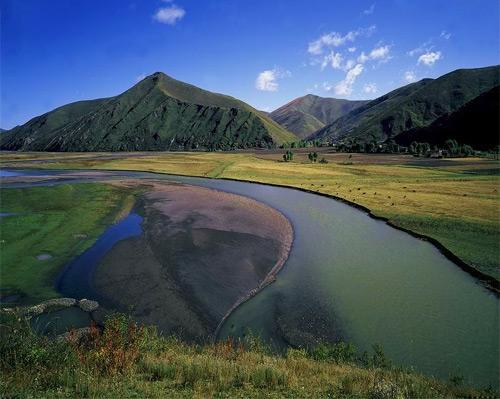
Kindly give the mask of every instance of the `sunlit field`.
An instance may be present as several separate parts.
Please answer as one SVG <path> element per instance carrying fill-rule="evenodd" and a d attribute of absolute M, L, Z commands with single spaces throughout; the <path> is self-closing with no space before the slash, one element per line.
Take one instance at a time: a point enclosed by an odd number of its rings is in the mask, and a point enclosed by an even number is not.
<path fill-rule="evenodd" d="M 500 225 L 498 217 L 500 211 L 498 195 L 500 163 L 494 160 L 479 158 L 461 158 L 438 160 L 401 155 L 374 155 L 331 153 L 318 149 L 319 159 L 323 158 L 329 163 L 311 163 L 307 156 L 309 149 L 295 151 L 293 160 L 287 163 L 282 160 L 282 150 L 234 153 L 109 153 L 78 153 L 74 154 L 48 153 L 1 154 L 2 167 L 19 167 L 130 170 L 233 179 L 289 186 L 333 196 L 367 208 L 376 216 L 387 218 L 392 224 L 435 239 L 466 263 L 489 275 L 498 279 Z M 31 160 L 48 161 L 32 164 Z"/>

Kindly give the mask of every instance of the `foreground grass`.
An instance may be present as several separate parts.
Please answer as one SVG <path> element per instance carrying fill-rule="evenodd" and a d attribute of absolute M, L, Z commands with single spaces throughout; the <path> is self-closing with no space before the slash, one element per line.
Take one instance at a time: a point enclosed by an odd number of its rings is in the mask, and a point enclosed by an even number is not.
<path fill-rule="evenodd" d="M 341 198 L 366 207 L 375 215 L 387 218 L 396 225 L 436 239 L 466 263 L 491 276 L 499 279 L 500 250 L 500 218 L 499 175 L 500 165 L 498 161 L 479 159 L 453 159 L 438 161 L 419 160 L 409 156 L 359 155 L 319 153 L 319 158 L 325 157 L 329 164 L 310 164 L 307 159 L 307 152 L 297 151 L 293 162 L 281 162 L 281 152 L 263 152 L 254 153 L 187 153 L 121 154 L 110 159 L 110 154 L 14 154 L 2 155 L 3 165 L 17 166 L 30 165 L 25 161 L 47 159 L 50 163 L 36 165 L 36 167 L 61 168 L 83 168 L 148 171 L 186 175 L 225 178 L 275 184 L 305 189 Z"/>
<path fill-rule="evenodd" d="M 104 184 L 66 184 L 52 187 L 41 187 L 2 189 L 0 195 L 0 212 L 14 213 L 15 215 L 2 217 L 0 228 L 0 291 L 2 295 L 20 294 L 22 302 L 36 302 L 59 295 L 54 288 L 54 277 L 63 265 L 92 245 L 105 228 L 124 212 L 130 210 L 131 197 L 124 190 Z M 48 259 L 36 259 L 41 255 Z"/>
<path fill-rule="evenodd" d="M 23 319 L 16 316 L 3 314 L 0 329 L 0 369 L 2 376 L 0 383 L 1 397 L 40 397 L 131 398 L 135 397 L 160 398 L 170 397 L 181 398 L 370 398 L 413 398 L 496 397 L 492 390 L 482 391 L 462 386 L 458 378 L 448 383 L 436 381 L 405 370 L 392 368 L 379 351 L 356 358 L 350 345 L 321 346 L 309 351 L 290 348 L 285 355 L 272 355 L 258 340 L 251 338 L 241 345 L 229 341 L 215 344 L 197 345 L 183 343 L 174 338 L 165 338 L 157 335 L 154 329 L 140 327 L 124 316 L 115 316 L 107 321 L 103 333 L 94 327 L 84 341 L 71 334 L 68 340 L 58 341 L 35 335 Z"/>

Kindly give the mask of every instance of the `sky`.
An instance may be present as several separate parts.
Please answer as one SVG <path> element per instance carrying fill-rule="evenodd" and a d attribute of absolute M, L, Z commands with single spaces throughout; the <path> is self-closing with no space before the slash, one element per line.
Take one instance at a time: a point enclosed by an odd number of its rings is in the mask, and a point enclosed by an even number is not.
<path fill-rule="evenodd" d="M 11 128 L 43 113 L 70 102 L 118 95 L 149 74 L 159 71 L 205 89 L 234 96 L 261 110 L 271 111 L 297 97 L 310 93 L 326 97 L 354 99 L 372 99 L 403 85 L 427 77 L 435 78 L 456 69 L 488 66 L 500 63 L 499 0 L 343 0 L 77 0 L 0 0 L 0 128 Z"/>

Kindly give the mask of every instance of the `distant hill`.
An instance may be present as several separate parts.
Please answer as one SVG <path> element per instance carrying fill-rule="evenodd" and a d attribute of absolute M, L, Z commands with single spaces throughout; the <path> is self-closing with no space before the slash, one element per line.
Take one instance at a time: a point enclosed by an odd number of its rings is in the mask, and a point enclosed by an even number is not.
<path fill-rule="evenodd" d="M 3 135 L 0 140 L 0 149 L 10 150 L 59 151 L 111 151 L 199 149 L 222 150 L 253 147 L 271 147 L 284 142 L 297 140 L 296 136 L 289 132 L 265 115 L 247 104 L 232 97 L 207 91 L 174 79 L 158 71 L 116 97 L 78 102 L 66 105 L 34 118 L 22 126 L 18 126 Z"/>
<path fill-rule="evenodd" d="M 367 101 L 354 101 L 331 98 L 320 97 L 309 93 L 308 95 L 295 99 L 283 106 L 270 113 L 269 116 L 278 123 L 301 138 L 305 138 L 317 130 L 333 122 L 342 116 L 359 107 L 369 102 Z"/>
<path fill-rule="evenodd" d="M 442 116 L 426 127 L 411 129 L 400 134 L 396 138 L 396 143 L 408 146 L 412 141 L 425 142 L 442 146 L 447 139 L 454 139 L 460 144 L 467 144 L 478 150 L 487 150 L 495 148 L 499 145 L 500 123 L 500 86 L 497 86 L 492 89 L 482 94 L 470 101 L 454 112 Z"/>
<path fill-rule="evenodd" d="M 362 106 L 312 134 L 309 138 L 326 138 L 338 142 L 356 138 L 363 142 L 382 141 L 392 138 L 396 139 L 399 134 L 408 130 L 427 126 L 440 117 L 455 111 L 474 98 L 498 85 L 500 80 L 500 66 L 494 66 L 485 68 L 471 69 L 462 69 L 451 72 L 436 79 L 425 79 L 397 89 Z"/>

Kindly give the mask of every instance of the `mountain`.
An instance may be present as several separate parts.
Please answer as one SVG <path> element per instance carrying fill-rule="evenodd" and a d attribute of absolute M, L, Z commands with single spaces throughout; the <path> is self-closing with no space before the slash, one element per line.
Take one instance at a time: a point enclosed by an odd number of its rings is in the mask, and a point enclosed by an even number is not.
<path fill-rule="evenodd" d="M 272 119 L 301 138 L 305 138 L 317 130 L 327 125 L 332 123 L 337 119 L 362 105 L 368 103 L 368 101 L 354 101 L 331 98 L 326 98 L 310 94 L 298 98 L 277 109 L 269 114 Z"/>
<path fill-rule="evenodd" d="M 311 135 L 310 139 L 325 138 L 338 142 L 356 138 L 363 143 L 376 140 L 380 142 L 390 138 L 395 138 L 404 131 L 429 125 L 440 117 L 455 111 L 476 97 L 498 85 L 500 80 L 500 66 L 494 66 L 483 68 L 457 70 L 435 79 L 426 79 L 404 86 L 374 100 L 352 111 L 331 124 L 320 129 Z"/>
<path fill-rule="evenodd" d="M 426 142 L 441 146 L 449 139 L 455 139 L 460 145 L 467 144 L 478 150 L 488 150 L 496 148 L 499 144 L 500 124 L 500 86 L 497 86 L 492 89 L 480 95 L 463 106 L 454 112 L 442 116 L 426 127 L 411 129 L 400 134 L 396 138 L 396 143 L 407 146 L 413 141 Z"/>
<path fill-rule="evenodd" d="M 232 97 L 207 91 L 174 79 L 162 73 L 157 72 L 141 81 L 130 89 L 117 96 L 109 98 L 77 102 L 60 107 L 43 115 L 34 118 L 22 126 L 18 126 L 3 134 L 0 140 L 0 149 L 7 150 L 55 151 L 111 151 L 200 149 L 219 150 L 253 147 L 271 147 L 284 142 L 297 140 L 296 136 L 286 130 L 268 117 L 247 104 Z"/>

